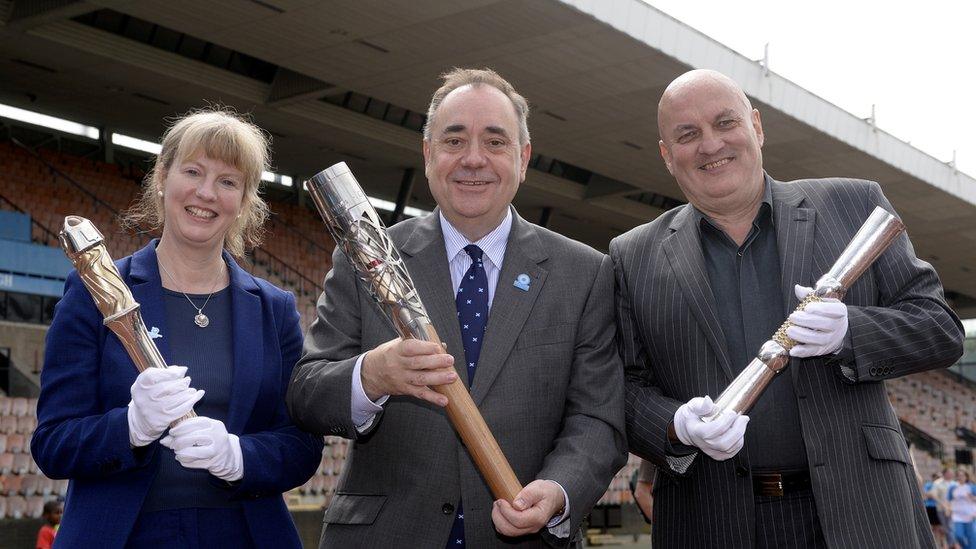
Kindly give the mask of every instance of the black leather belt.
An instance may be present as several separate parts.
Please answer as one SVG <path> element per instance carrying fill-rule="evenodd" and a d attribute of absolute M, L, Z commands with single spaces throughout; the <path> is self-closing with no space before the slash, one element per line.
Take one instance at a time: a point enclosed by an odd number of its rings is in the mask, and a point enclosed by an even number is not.
<path fill-rule="evenodd" d="M 753 473 L 752 476 L 754 488 L 754 495 L 759 496 L 764 496 L 781 497 L 788 494 L 811 489 L 811 480 L 808 471 L 799 471 L 801 472 L 781 473 Z"/>

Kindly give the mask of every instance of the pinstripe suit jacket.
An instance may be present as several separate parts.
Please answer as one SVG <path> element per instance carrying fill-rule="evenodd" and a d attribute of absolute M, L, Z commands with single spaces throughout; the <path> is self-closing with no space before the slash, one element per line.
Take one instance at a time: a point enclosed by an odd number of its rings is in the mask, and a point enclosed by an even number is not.
<path fill-rule="evenodd" d="M 940 282 L 932 266 L 918 259 L 907 236 L 902 234 L 843 298 L 849 310 L 849 338 L 853 345 L 853 380 L 841 374 L 841 364 L 820 358 L 794 359 L 783 375 L 790 375 L 794 384 L 818 513 L 829 547 L 933 547 L 933 542 L 897 417 L 886 396 L 883 379 L 951 365 L 962 353 L 962 327 L 944 301 Z M 696 396 L 719 394 L 735 376 L 727 355 L 691 207 L 685 204 L 613 240 L 610 249 L 617 277 L 618 341 L 625 367 L 626 417 L 630 451 L 661 465 L 654 488 L 654 547 L 753 547 L 755 540 L 753 492 L 746 450 L 721 463 L 700 454 L 686 471 L 678 471 L 665 431 L 679 405 Z M 782 273 L 782 294 L 767 297 L 782 300 L 789 312 L 795 308 L 794 283 L 811 286 L 829 268 L 876 205 L 894 211 L 876 183 L 849 179 L 801 180 L 783 184 L 765 176 L 773 196 L 773 216 Z"/>
<path fill-rule="evenodd" d="M 586 246 L 525 221 L 513 212 L 513 223 L 489 317 L 472 396 L 522 484 L 545 478 L 560 482 L 570 499 L 571 531 L 577 533 L 583 517 L 598 500 L 626 458 L 622 370 L 614 341 L 612 266 L 608 257 Z M 444 547 L 451 529 L 454 513 L 442 509 L 463 499 L 466 541 L 469 547 L 542 547 L 540 535 L 505 540 L 496 533 L 490 517 L 493 497 L 441 409 L 411 397 L 392 396 L 367 433 L 359 435 L 350 417 L 351 376 L 357 356 L 396 336 L 370 297 L 358 286 L 346 257 L 337 253 L 318 305 L 318 317 L 307 335 L 304 355 L 296 367 L 287 401 L 297 425 L 316 433 L 340 435 L 355 440 L 338 486 L 338 493 L 326 513 L 321 547 Z M 455 358 L 457 373 L 468 383 L 450 273 L 437 210 L 432 215 L 399 223 L 389 229 L 437 331 Z M 512 286 L 522 272 L 532 278 L 527 292 Z"/>

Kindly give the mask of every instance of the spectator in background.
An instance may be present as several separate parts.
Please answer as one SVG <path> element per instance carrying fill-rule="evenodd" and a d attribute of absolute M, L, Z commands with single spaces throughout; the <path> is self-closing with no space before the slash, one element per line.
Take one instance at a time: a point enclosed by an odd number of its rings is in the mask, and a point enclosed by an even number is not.
<path fill-rule="evenodd" d="M 941 531 L 943 535 L 943 539 L 935 538 L 941 547 L 946 547 L 950 549 L 954 549 L 958 547 L 955 539 L 952 521 L 951 520 L 951 508 L 948 499 L 948 493 L 949 489 L 957 484 L 955 480 L 955 473 L 952 468 L 944 467 L 942 471 L 941 475 L 933 481 L 931 489 L 932 496 L 936 501 L 940 524 L 942 525 Z"/>
<path fill-rule="evenodd" d="M 53 545 L 58 527 L 61 521 L 62 509 L 62 504 L 58 501 L 49 501 L 44 504 L 42 518 L 47 522 L 39 528 L 36 543 L 36 549 L 51 549 Z"/>
<path fill-rule="evenodd" d="M 921 487 L 924 500 L 924 504 L 927 516 L 932 529 L 933 535 L 938 544 L 945 538 L 939 511 L 939 503 L 934 489 L 935 483 L 941 476 L 937 473 L 932 473 L 932 480 L 925 482 Z"/>
<path fill-rule="evenodd" d="M 976 532 L 974 532 L 974 520 L 976 520 L 976 491 L 971 481 L 971 477 L 967 471 L 960 469 L 957 475 L 958 479 L 958 484 L 950 488 L 948 493 L 951 506 L 952 523 L 957 544 L 963 549 L 976 549 Z"/>

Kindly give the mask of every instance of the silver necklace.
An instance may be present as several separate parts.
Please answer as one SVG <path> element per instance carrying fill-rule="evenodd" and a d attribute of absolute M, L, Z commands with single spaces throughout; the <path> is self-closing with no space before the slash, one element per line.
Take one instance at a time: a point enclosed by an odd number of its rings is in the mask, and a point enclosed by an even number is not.
<path fill-rule="evenodd" d="M 212 285 L 210 293 L 201 307 L 197 307 L 190 297 L 184 292 L 179 290 L 195 310 L 197 310 L 197 314 L 194 317 L 194 322 L 198 327 L 203 328 L 207 327 L 209 324 L 209 318 L 203 313 L 203 309 L 205 308 L 213 294 L 222 271 L 219 271 Z M 157 263 L 166 275 L 172 280 L 174 284 L 178 284 L 175 278 L 157 258 Z"/>

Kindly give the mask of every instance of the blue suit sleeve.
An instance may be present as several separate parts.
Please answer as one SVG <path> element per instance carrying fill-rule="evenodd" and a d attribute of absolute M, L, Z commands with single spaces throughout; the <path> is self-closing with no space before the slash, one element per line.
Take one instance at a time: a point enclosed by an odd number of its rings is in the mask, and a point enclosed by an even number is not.
<path fill-rule="evenodd" d="M 103 343 L 107 333 L 100 314 L 77 273 L 72 271 L 66 282 L 64 295 L 58 304 L 46 340 L 45 360 L 41 376 L 41 391 L 37 408 L 38 425 L 31 439 L 31 454 L 45 476 L 56 479 L 73 478 L 101 478 L 147 465 L 154 455 L 157 445 L 134 449 L 130 446 L 126 406 L 109 407 L 102 399 L 99 390 Z"/>
<path fill-rule="evenodd" d="M 289 293 L 278 316 L 284 319 L 279 335 L 282 359 L 281 394 L 275 406 L 274 429 L 240 436 L 244 467 L 244 475 L 237 487 L 236 497 L 263 497 L 280 494 L 303 484 L 315 473 L 321 460 L 321 455 L 324 444 L 322 439 L 302 431 L 292 423 L 287 411 L 285 395 L 292 372 L 302 348 L 302 337 L 298 314 L 293 296 Z"/>

